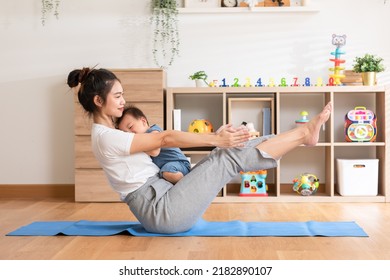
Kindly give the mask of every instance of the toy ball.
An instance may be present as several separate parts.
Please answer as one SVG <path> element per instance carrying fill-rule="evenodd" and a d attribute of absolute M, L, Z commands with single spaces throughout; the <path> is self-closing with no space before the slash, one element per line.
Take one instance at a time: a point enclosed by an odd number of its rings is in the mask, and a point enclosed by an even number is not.
<path fill-rule="evenodd" d="M 188 132 L 199 133 L 208 133 L 213 132 L 213 126 L 210 121 L 203 119 L 196 119 L 191 122 L 188 128 Z"/>
<path fill-rule="evenodd" d="M 301 174 L 298 178 L 294 178 L 293 183 L 293 190 L 298 193 L 304 196 L 314 195 L 317 191 L 319 186 L 319 180 L 315 175 L 308 173 L 303 173 L 305 174 Z"/>

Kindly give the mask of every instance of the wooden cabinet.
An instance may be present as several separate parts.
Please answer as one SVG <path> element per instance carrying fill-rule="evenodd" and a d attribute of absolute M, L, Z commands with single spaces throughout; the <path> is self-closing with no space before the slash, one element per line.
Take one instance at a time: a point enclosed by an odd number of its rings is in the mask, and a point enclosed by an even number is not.
<path fill-rule="evenodd" d="M 103 172 L 93 154 L 91 148 L 90 132 L 92 121 L 84 111 L 78 101 L 77 96 L 75 96 L 75 111 L 74 115 L 75 127 L 75 137 L 74 141 L 75 145 L 75 201 L 94 201 L 98 202 L 113 201 L 119 201 L 119 196 L 111 189 Z M 164 112 L 164 93 L 166 81 L 165 72 L 160 69 L 112 69 L 121 82 L 124 90 L 124 97 L 128 104 L 132 104 L 140 108 L 145 114 L 151 124 L 157 124 L 162 127 L 165 127 Z"/>
<path fill-rule="evenodd" d="M 186 131 L 190 120 L 202 118 L 209 119 L 215 128 L 234 120 L 236 126 L 240 121 L 246 121 L 252 116 L 256 116 L 257 120 L 249 120 L 255 122 L 256 129 L 261 132 L 263 121 L 261 111 L 263 107 L 271 107 L 271 122 L 272 130 L 278 134 L 293 128 L 297 125 L 294 121 L 300 118 L 300 111 L 307 111 L 310 118 L 320 112 L 325 104 L 329 101 L 333 101 L 333 111 L 330 119 L 321 130 L 318 144 L 314 147 L 301 146 L 283 157 L 280 161 L 278 167 L 269 171 L 267 177 L 268 197 L 242 197 L 238 195 L 241 181 L 239 175 L 223 188 L 215 202 L 390 202 L 389 171 L 389 158 L 388 139 L 389 130 L 386 126 L 390 121 L 389 115 L 390 105 L 388 100 L 389 88 L 382 86 L 337 86 L 335 87 L 258 87 L 246 88 L 242 87 L 196 88 L 167 88 L 167 129 L 173 129 L 173 109 L 180 109 L 182 130 Z M 378 188 L 378 196 L 341 196 L 338 192 L 338 177 L 336 163 L 336 159 L 379 159 Z M 376 113 L 377 117 L 377 138 L 375 142 L 346 142 L 344 138 L 344 118 L 346 113 L 358 106 L 364 106 Z M 317 175 L 320 180 L 320 186 L 317 193 L 311 196 L 301 196 L 292 190 L 293 179 L 304 172 L 309 172 Z M 196 163 L 209 153 L 210 149 L 195 149 L 184 149 L 185 154 L 191 158 L 192 163 Z M 245 110 L 230 107 L 237 102 L 250 104 L 249 114 L 245 115 Z M 257 114 L 253 112 L 253 106 L 259 102 Z"/>

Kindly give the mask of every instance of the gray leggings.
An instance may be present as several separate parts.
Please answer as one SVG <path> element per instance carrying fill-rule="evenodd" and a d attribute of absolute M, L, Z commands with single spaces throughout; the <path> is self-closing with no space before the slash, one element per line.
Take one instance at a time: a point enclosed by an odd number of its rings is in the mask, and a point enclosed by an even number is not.
<path fill-rule="evenodd" d="M 187 231 L 200 219 L 205 211 L 224 185 L 230 181 L 241 171 L 250 171 L 273 168 L 277 166 L 277 161 L 254 147 L 273 136 L 266 136 L 257 138 L 248 142 L 246 146 L 241 148 L 215 149 L 192 169 L 190 173 L 183 177 L 179 182 L 174 185 L 156 176 L 149 178 L 147 182 L 137 190 L 127 195 L 125 201 L 129 206 L 130 209 L 147 231 L 161 233 L 173 233 Z"/>

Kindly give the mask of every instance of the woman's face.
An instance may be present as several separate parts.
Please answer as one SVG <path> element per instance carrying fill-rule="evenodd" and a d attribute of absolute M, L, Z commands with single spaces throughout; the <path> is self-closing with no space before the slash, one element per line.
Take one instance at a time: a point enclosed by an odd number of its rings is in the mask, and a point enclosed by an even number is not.
<path fill-rule="evenodd" d="M 126 132 L 139 133 L 145 133 L 148 128 L 148 125 L 145 119 L 146 118 L 140 117 L 142 118 L 137 119 L 133 116 L 129 114 L 125 114 L 122 118 L 122 119 L 118 126 L 119 129 Z"/>
<path fill-rule="evenodd" d="M 124 109 L 125 103 L 126 103 L 123 96 L 123 89 L 119 81 L 115 81 L 111 90 L 107 95 L 106 101 L 102 108 L 103 113 L 109 116 L 118 118 L 121 117 Z"/>

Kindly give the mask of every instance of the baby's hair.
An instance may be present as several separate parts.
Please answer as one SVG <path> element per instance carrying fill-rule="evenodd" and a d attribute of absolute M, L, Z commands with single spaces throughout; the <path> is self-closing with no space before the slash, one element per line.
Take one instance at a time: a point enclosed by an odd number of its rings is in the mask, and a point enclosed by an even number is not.
<path fill-rule="evenodd" d="M 119 117 L 116 121 L 116 127 L 118 127 L 125 115 L 129 115 L 134 117 L 136 119 L 145 118 L 148 126 L 149 124 L 148 120 L 145 114 L 137 107 L 133 105 L 126 106 L 121 117 Z"/>

